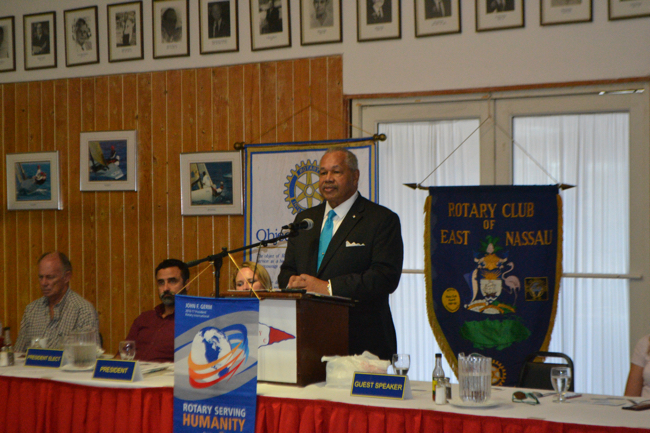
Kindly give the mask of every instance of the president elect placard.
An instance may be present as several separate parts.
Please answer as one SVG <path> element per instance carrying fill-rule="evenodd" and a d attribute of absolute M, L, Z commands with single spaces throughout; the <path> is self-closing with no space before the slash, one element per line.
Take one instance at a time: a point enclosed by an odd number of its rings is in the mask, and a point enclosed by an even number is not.
<path fill-rule="evenodd" d="M 256 408 L 259 301 L 255 299 L 233 299 L 192 297 L 177 295 L 175 317 L 174 432 L 254 432 Z"/>

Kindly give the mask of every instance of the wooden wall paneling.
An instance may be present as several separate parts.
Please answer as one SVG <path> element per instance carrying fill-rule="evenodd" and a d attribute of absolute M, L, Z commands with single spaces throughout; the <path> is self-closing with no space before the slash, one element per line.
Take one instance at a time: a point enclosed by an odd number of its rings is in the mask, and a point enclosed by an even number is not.
<path fill-rule="evenodd" d="M 343 65 L 341 56 L 327 57 L 328 68 L 327 81 L 327 88 L 328 96 L 327 100 L 328 116 L 328 139 L 344 138 L 348 136 L 349 129 L 345 122 L 349 121 L 344 114 L 343 97 L 342 69 Z"/>
<path fill-rule="evenodd" d="M 42 127 L 41 138 L 41 147 L 43 151 L 53 151 L 58 150 L 55 140 L 54 121 L 54 82 L 50 80 L 42 82 L 41 89 L 41 123 Z M 57 249 L 59 235 L 58 230 L 57 219 L 59 212 L 58 210 L 46 210 L 41 212 L 41 227 L 35 227 L 35 231 L 40 231 L 40 236 L 42 244 L 40 248 L 34 251 L 34 259 L 38 258 L 44 251 L 52 251 Z M 61 159 L 61 152 L 59 152 L 59 172 L 61 177 L 61 169 L 66 161 Z M 61 187 L 68 178 L 62 176 Z M 36 285 L 38 281 L 37 277 L 33 280 Z"/>
<path fill-rule="evenodd" d="M 328 136 L 327 96 L 328 98 L 327 87 L 327 59 L 322 57 L 309 60 L 310 68 L 310 98 L 309 102 L 311 107 L 309 111 L 310 136 L 311 140 L 326 140 Z"/>
<path fill-rule="evenodd" d="M 6 204 L 6 197 L 5 193 L 6 189 L 6 176 L 2 175 L 6 172 L 6 165 L 5 132 L 8 128 L 5 124 L 6 118 L 5 114 L 6 110 L 6 102 L 4 98 L 4 92 L 7 85 L 0 85 L 0 131 L 4 131 L 0 134 L 0 154 L 3 158 L 0 162 L 0 166 L 3 170 L 0 170 L 0 209 L 1 213 L 0 222 L 0 262 L 2 269 L 6 269 L 6 258 L 8 249 L 5 236 L 6 230 L 6 221 L 7 217 Z M 1 281 L 2 285 L 0 289 L 0 320 L 8 321 L 7 306 L 5 300 L 8 289 L 6 278 L 7 272 L 5 271 Z M 7 326 L 3 322 L 3 326 Z"/>
<path fill-rule="evenodd" d="M 173 155 L 171 159 L 180 160 L 180 153 L 191 152 L 196 152 L 197 146 L 197 83 L 196 70 L 190 69 L 182 71 L 182 130 L 180 151 L 178 155 Z M 198 219 L 202 217 L 192 216 L 181 216 L 182 228 L 182 252 L 179 257 L 186 261 L 193 260 L 196 255 L 198 236 Z M 178 175 L 178 182 L 171 186 L 180 192 L 180 185 L 181 179 Z M 181 215 L 180 206 L 180 194 L 179 196 L 179 203 L 178 214 Z M 196 269 L 192 269 L 190 275 L 195 275 Z M 190 294 L 197 294 L 196 290 L 191 290 Z M 180 170 L 180 163 L 177 168 Z"/>
<path fill-rule="evenodd" d="M 214 133 L 213 128 L 213 101 L 212 88 L 213 70 L 209 68 L 205 68 L 197 70 L 197 127 L 198 131 L 196 151 L 202 152 L 213 150 Z M 187 250 L 187 261 L 205 257 L 213 252 L 213 217 L 207 216 L 196 217 L 197 240 L 194 251 Z M 190 293 L 202 296 L 210 296 L 214 287 L 214 279 L 212 273 L 206 270 L 190 285 Z M 192 278 L 199 274 L 204 268 L 212 265 L 204 263 L 191 269 Z"/>
<path fill-rule="evenodd" d="M 295 119 L 293 116 L 296 110 L 294 99 L 294 64 L 292 60 L 285 62 L 278 62 L 277 67 L 277 95 L 276 138 L 277 142 L 287 142 L 294 141 L 294 131 Z"/>
<path fill-rule="evenodd" d="M 95 291 L 97 276 L 96 256 L 98 246 L 96 240 L 95 232 L 96 222 L 96 192 L 84 192 L 81 194 L 82 202 L 82 231 L 83 253 L 82 261 L 83 273 L 83 281 L 75 280 L 73 276 L 74 285 L 82 284 L 83 290 L 79 291 L 82 296 L 91 302 L 97 307 L 96 290 Z M 86 132 L 95 131 L 95 80 L 92 78 L 82 78 L 81 83 L 81 132 Z M 84 158 L 80 160 L 80 163 L 87 163 L 87 158 L 84 154 Z"/>
<path fill-rule="evenodd" d="M 83 283 L 86 279 L 87 271 L 84 265 L 84 257 L 87 247 L 84 243 L 84 214 L 83 201 L 84 195 L 93 193 L 81 193 L 79 186 L 80 150 L 79 152 L 82 115 L 82 83 L 80 79 L 66 80 L 67 88 L 67 101 L 62 95 L 61 100 L 57 100 L 58 112 L 67 112 L 67 140 L 64 144 L 67 148 L 69 165 L 66 174 L 67 181 L 68 199 L 65 204 L 69 225 L 69 247 L 63 250 L 68 255 L 73 267 L 73 274 L 70 286 L 79 294 L 83 296 L 85 287 Z M 95 305 L 95 300 L 88 300 Z"/>
<path fill-rule="evenodd" d="M 182 86 L 182 72 L 178 71 L 168 71 L 167 86 L 168 140 L 167 162 L 168 166 L 167 196 L 168 208 L 168 256 L 160 259 L 169 257 L 182 259 L 183 249 L 183 234 L 182 229 L 183 223 L 180 208 L 180 165 L 179 156 L 181 152 L 183 139 L 182 133 L 183 109 L 183 101 L 182 94 L 185 90 Z"/>
<path fill-rule="evenodd" d="M 278 62 L 263 63 L 260 67 L 260 82 L 261 104 L 260 126 L 261 134 L 258 143 L 265 143 L 274 142 L 277 135 L 276 126 L 278 122 L 277 109 L 278 100 L 277 95 L 278 78 L 277 73 Z"/>
<path fill-rule="evenodd" d="M 154 284 L 154 270 L 156 265 L 154 261 L 153 216 L 154 209 L 153 204 L 153 168 L 154 164 L 153 149 L 153 139 L 156 129 L 153 124 L 153 76 L 150 72 L 137 75 L 138 86 L 137 101 L 138 155 L 139 177 L 137 198 L 138 204 L 138 230 L 139 255 L 138 260 L 139 272 L 139 282 L 137 286 L 139 297 L 137 314 L 128 317 L 130 323 L 141 312 L 152 308 L 156 303 L 154 297 L 157 293 Z"/>
<path fill-rule="evenodd" d="M 60 183 L 60 190 L 63 206 L 63 211 L 51 211 L 56 219 L 56 233 L 57 235 L 55 249 L 69 254 L 70 250 L 69 226 L 70 206 L 70 185 L 72 180 L 70 177 L 70 153 L 71 151 L 68 139 L 67 80 L 57 80 L 53 82 L 53 104 L 52 111 L 54 114 L 54 140 L 56 148 L 59 152 L 61 182 Z"/>
<path fill-rule="evenodd" d="M 6 205 L 6 176 L 2 176 L 2 203 L 3 249 L 1 253 L 3 257 L 3 289 L 4 295 L 0 301 L 3 302 L 2 311 L 3 326 L 11 326 L 15 336 L 18 328 L 19 319 L 23 313 L 19 309 L 18 295 L 17 291 L 10 288 L 19 288 L 17 270 L 18 262 L 17 245 L 18 241 L 17 234 L 17 211 L 8 212 Z M 3 151 L 1 165 L 5 168 L 2 172 L 6 174 L 6 153 L 16 153 L 16 122 L 18 108 L 16 104 L 16 84 L 4 84 L 2 89 L 3 107 L 3 128 L 2 133 Z M 28 288 L 22 286 L 20 291 L 29 292 Z"/>
<path fill-rule="evenodd" d="M 29 285 L 32 289 L 32 300 L 36 299 L 39 295 L 37 274 L 35 275 L 33 264 L 43 251 L 43 215 L 44 211 L 26 211 L 26 217 L 29 222 L 28 231 L 29 247 L 28 258 L 25 270 L 25 277 Z M 42 130 L 43 126 L 42 113 L 42 96 L 41 92 L 42 86 L 42 82 L 32 82 L 28 84 L 28 121 L 29 129 L 27 139 L 27 152 L 40 152 L 44 151 L 42 139 Z"/>
<path fill-rule="evenodd" d="M 294 61 L 294 105 L 295 109 L 294 128 L 294 141 L 310 140 L 311 135 L 310 124 L 310 106 L 311 98 L 310 75 L 310 59 L 300 59 Z"/>
<path fill-rule="evenodd" d="M 109 347 L 116 347 L 118 342 L 126 336 L 125 329 L 125 308 L 124 301 L 125 279 L 125 221 L 124 200 L 125 192 L 119 191 L 109 192 L 109 200 L 110 218 L 108 230 L 102 235 L 108 235 L 110 242 L 110 258 L 111 264 L 110 287 L 105 288 L 110 290 L 110 322 L 103 336 Z M 107 129 L 112 131 L 123 130 L 123 100 L 124 94 L 121 74 L 108 77 L 108 95 L 107 106 L 109 115 Z M 99 281 L 105 281 L 109 278 L 103 277 Z M 99 257 L 98 264 L 103 263 Z M 134 174 L 127 172 L 128 177 Z"/>
<path fill-rule="evenodd" d="M 122 298 L 124 309 L 122 329 L 112 332 L 113 338 L 112 346 L 105 346 L 111 348 L 111 353 L 116 353 L 118 342 L 126 338 L 133 320 L 139 313 L 139 280 L 140 276 L 139 257 L 139 246 L 140 242 L 138 196 L 139 192 L 125 192 L 123 196 L 124 204 L 124 280 Z M 138 130 L 138 78 L 136 74 L 123 75 L 123 85 L 122 92 L 123 96 L 121 100 L 123 113 L 122 117 L 123 123 L 121 127 L 125 130 Z M 141 163 L 139 159 L 135 169 L 140 170 Z M 130 173 L 132 177 L 136 173 Z M 141 189 L 138 184 L 138 191 Z"/>
<path fill-rule="evenodd" d="M 95 227 L 96 253 L 93 258 L 97 271 L 97 278 L 95 284 L 90 286 L 90 293 L 85 294 L 87 299 L 96 299 L 96 307 L 100 322 L 100 330 L 110 342 L 110 327 L 114 325 L 111 308 L 112 288 L 114 284 L 114 270 L 113 254 L 111 250 L 112 243 L 111 222 L 111 199 L 114 192 L 95 192 L 96 200 L 96 211 L 97 223 Z M 106 131 L 110 129 L 109 120 L 109 77 L 105 76 L 95 78 L 95 131 Z"/>
<path fill-rule="evenodd" d="M 30 272 L 33 268 L 30 229 L 32 211 L 12 211 L 17 220 L 15 248 L 16 256 L 20 258 L 17 262 L 16 270 L 17 278 L 17 287 L 21 288 L 18 295 L 18 309 L 20 316 L 25 307 L 40 294 L 40 289 L 33 286 L 30 276 Z M 16 98 L 17 111 L 16 132 L 16 152 L 29 152 L 29 131 L 28 129 L 30 120 L 29 99 L 29 83 L 22 83 L 17 85 Z"/>

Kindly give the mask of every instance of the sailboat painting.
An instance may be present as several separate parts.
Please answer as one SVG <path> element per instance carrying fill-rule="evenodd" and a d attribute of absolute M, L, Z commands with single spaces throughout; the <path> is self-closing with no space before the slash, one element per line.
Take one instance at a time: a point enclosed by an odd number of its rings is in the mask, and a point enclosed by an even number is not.
<path fill-rule="evenodd" d="M 183 215 L 236 215 L 242 213 L 242 179 L 241 156 L 239 152 L 218 152 L 188 153 L 181 154 L 181 191 L 182 211 Z"/>
<path fill-rule="evenodd" d="M 15 210 L 62 209 L 59 184 L 59 168 L 58 151 L 46 152 L 10 153 L 6 155 L 6 184 L 7 210 Z"/>
<path fill-rule="evenodd" d="M 106 140 L 104 141 L 89 141 L 88 146 L 89 182 L 110 180 L 123 181 L 128 181 L 127 158 L 127 140 Z"/>
<path fill-rule="evenodd" d="M 81 191 L 137 191 L 137 166 L 136 162 L 137 154 L 136 149 L 137 131 L 133 130 L 120 131 L 81 132 L 80 137 L 80 183 Z"/>
<path fill-rule="evenodd" d="M 15 197 L 16 201 L 51 200 L 52 193 L 51 188 L 51 182 L 48 173 L 51 173 L 49 161 L 36 161 L 34 162 L 16 162 L 14 167 L 16 184 L 15 189 L 16 193 Z"/>

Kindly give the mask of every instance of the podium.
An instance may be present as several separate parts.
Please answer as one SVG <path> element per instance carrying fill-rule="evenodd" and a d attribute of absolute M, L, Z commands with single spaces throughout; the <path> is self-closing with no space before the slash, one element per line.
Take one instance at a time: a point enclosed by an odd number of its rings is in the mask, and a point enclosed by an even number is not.
<path fill-rule="evenodd" d="M 348 336 L 349 308 L 355 304 L 349 299 L 311 294 L 276 292 L 257 292 L 260 298 L 259 321 L 258 381 L 281 384 L 303 386 L 326 380 L 326 363 L 321 361 L 322 356 L 337 355 L 347 356 L 348 352 Z M 250 291 L 230 291 L 220 294 L 224 297 L 239 298 L 256 296 Z"/>

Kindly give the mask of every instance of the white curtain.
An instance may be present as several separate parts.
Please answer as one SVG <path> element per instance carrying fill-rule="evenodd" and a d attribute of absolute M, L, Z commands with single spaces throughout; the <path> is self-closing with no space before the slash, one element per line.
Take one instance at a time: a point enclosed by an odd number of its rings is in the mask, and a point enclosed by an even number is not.
<path fill-rule="evenodd" d="M 479 169 L 479 133 L 470 134 L 480 125 L 477 119 L 467 120 L 380 124 L 378 132 L 387 134 L 387 141 L 379 144 L 379 202 L 400 215 L 405 252 L 403 269 L 424 270 L 424 203 L 429 192 L 407 188 L 403 184 L 421 182 L 464 140 L 471 135 L 470 139 L 461 147 L 436 171 L 423 184 L 428 186 L 475 185 L 480 184 Z M 434 354 L 441 352 L 435 340 L 427 319 L 424 273 L 412 274 L 402 274 L 399 287 L 390 299 L 391 308 L 397 331 L 398 352 L 411 354 L 411 367 L 408 374 L 411 380 L 430 380 L 434 365 Z M 454 377 L 449 366 L 443 358 L 443 367 L 447 376 Z"/>
<path fill-rule="evenodd" d="M 560 182 L 578 186 L 563 192 L 564 245 L 563 252 L 564 273 L 629 273 L 628 115 L 624 113 L 514 118 L 514 139 Z M 629 364 L 629 321 L 627 280 L 563 278 L 561 284 L 558 314 L 549 350 L 567 353 L 575 361 L 575 389 L 584 392 L 622 395 Z M 424 201 L 428 192 L 409 189 L 402 184 L 420 182 L 478 127 L 478 119 L 466 120 L 379 124 L 379 132 L 387 134 L 387 141 L 379 144 L 379 201 L 399 214 L 405 246 L 404 270 L 424 270 Z M 397 331 L 398 351 L 412 355 L 409 376 L 412 380 L 430 380 L 435 353 L 439 351 L 427 319 L 424 277 L 423 273 L 404 273 L 396 292 L 391 297 L 391 307 Z M 423 185 L 479 185 L 479 137 L 477 132 L 425 181 Z M 513 157 L 514 184 L 548 184 L 554 182 L 516 146 Z M 453 377 L 449 365 L 443 362 L 446 374 Z"/>
<path fill-rule="evenodd" d="M 607 113 L 534 117 L 515 117 L 513 123 L 513 139 L 558 181 L 577 186 L 562 193 L 564 226 L 563 269 L 564 273 L 594 273 L 629 274 L 629 117 L 627 113 Z M 575 366 L 575 389 L 584 392 L 614 395 L 622 395 L 629 367 L 629 287 L 627 279 L 563 278 L 561 282 L 558 313 L 549 350 L 566 353 L 573 359 Z M 514 184 L 542 184 L 552 182 L 544 172 L 515 145 L 513 158 Z"/>

